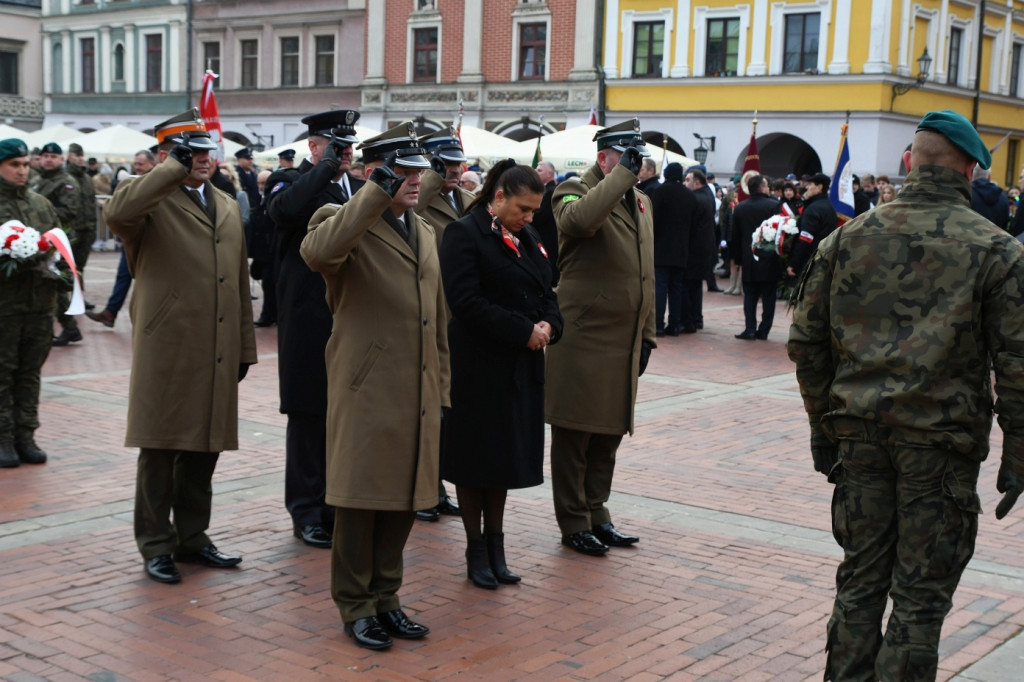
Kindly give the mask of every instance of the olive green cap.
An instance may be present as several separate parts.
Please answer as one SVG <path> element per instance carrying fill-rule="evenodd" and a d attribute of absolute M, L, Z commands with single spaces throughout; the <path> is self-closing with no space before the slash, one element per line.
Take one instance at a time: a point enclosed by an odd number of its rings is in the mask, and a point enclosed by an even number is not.
<path fill-rule="evenodd" d="M 28 156 L 29 152 L 25 142 L 16 138 L 7 138 L 0 141 L 0 162 L 4 161 L 8 159 L 17 157 Z"/>
<path fill-rule="evenodd" d="M 956 111 L 948 110 L 930 112 L 923 117 L 916 130 L 930 130 L 941 134 L 971 158 L 976 160 L 982 168 L 987 169 L 991 167 L 992 160 L 991 153 L 970 121 Z"/>

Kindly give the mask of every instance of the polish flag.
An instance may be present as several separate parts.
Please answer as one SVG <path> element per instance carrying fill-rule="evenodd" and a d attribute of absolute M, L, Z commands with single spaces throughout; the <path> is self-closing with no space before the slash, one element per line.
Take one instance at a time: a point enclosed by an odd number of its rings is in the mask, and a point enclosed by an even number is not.
<path fill-rule="evenodd" d="M 213 90 L 214 81 L 220 76 L 207 69 L 203 77 L 200 104 L 200 114 L 203 119 L 206 129 L 209 133 L 212 141 L 217 145 L 218 150 L 212 153 L 218 163 L 223 163 L 226 158 L 223 141 L 222 129 L 219 119 L 219 114 Z"/>

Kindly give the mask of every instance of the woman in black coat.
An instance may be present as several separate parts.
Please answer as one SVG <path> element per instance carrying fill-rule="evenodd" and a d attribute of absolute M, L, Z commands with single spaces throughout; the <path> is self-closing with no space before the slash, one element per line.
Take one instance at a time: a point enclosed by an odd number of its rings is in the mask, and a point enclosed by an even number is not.
<path fill-rule="evenodd" d="M 536 171 L 509 159 L 496 165 L 465 217 L 446 226 L 439 256 L 445 293 L 452 315 L 448 335 L 451 366 L 451 408 L 447 415 L 441 461 L 442 478 L 455 483 L 468 543 L 466 553 L 469 578 L 480 588 L 495 589 L 499 583 L 515 583 L 521 579 L 507 569 L 504 556 L 503 519 L 507 490 L 535 486 L 543 482 L 544 406 L 544 347 L 560 338 L 563 323 L 552 286 L 552 272 L 545 247 L 529 224 L 542 199 L 545 188 Z"/>

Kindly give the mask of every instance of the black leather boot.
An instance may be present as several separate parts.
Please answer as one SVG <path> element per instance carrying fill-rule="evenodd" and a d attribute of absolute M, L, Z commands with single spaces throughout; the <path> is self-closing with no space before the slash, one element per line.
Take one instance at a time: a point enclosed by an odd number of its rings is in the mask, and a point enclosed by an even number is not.
<path fill-rule="evenodd" d="M 509 571 L 506 563 L 503 543 L 504 537 L 504 533 L 491 533 L 485 535 L 486 547 L 490 565 L 493 574 L 498 582 L 506 584 L 514 584 L 521 581 L 521 577 Z"/>
<path fill-rule="evenodd" d="M 482 538 L 478 540 L 467 540 L 466 556 L 468 569 L 468 576 L 474 585 L 486 589 L 497 589 L 498 583 L 489 565 L 487 549 Z"/>

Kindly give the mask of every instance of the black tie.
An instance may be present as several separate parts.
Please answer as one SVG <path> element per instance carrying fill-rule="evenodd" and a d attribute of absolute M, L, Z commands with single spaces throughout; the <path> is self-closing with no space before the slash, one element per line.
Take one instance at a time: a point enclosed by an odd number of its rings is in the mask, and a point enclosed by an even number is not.
<path fill-rule="evenodd" d="M 194 188 L 190 190 L 193 194 L 198 203 L 204 207 L 207 205 L 204 194 L 197 189 Z"/>
<path fill-rule="evenodd" d="M 455 201 L 454 193 L 449 193 L 447 196 L 449 203 L 453 209 L 458 215 L 459 211 Z"/>
<path fill-rule="evenodd" d="M 340 190 L 342 196 L 344 201 L 347 201 L 350 197 L 348 192 L 345 186 L 344 179 L 344 175 L 343 178 L 338 182 Z"/>

